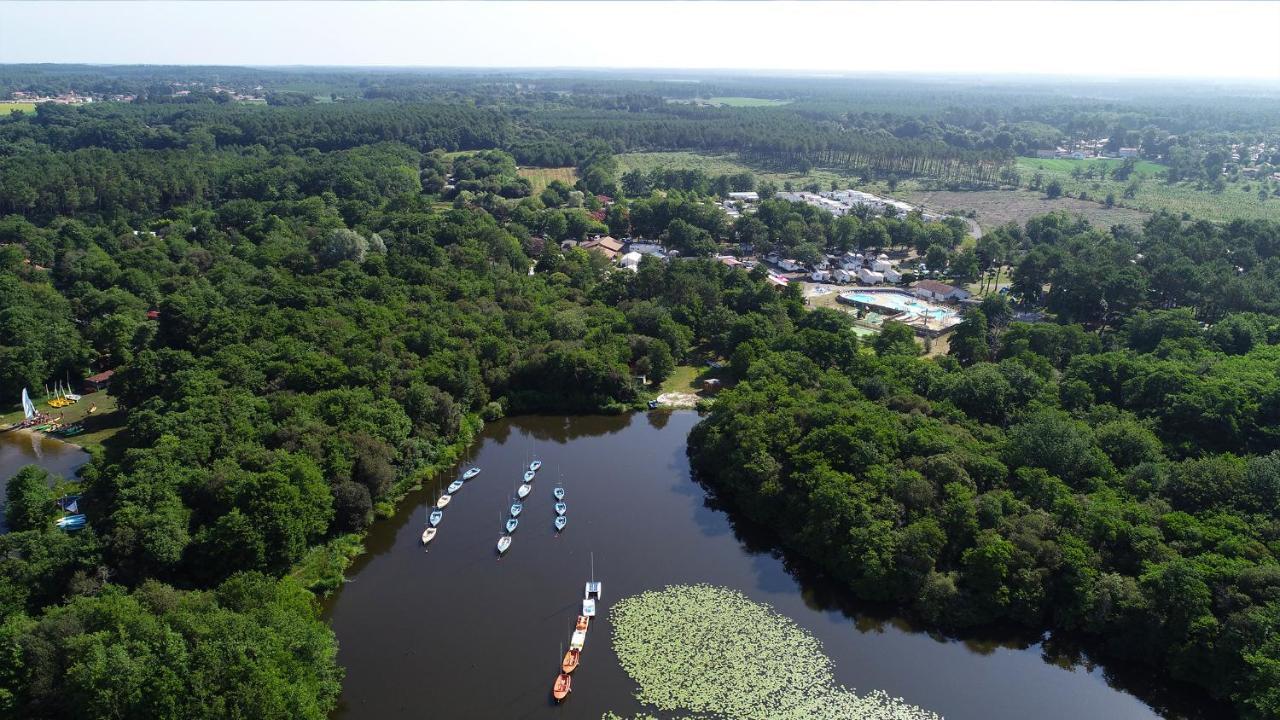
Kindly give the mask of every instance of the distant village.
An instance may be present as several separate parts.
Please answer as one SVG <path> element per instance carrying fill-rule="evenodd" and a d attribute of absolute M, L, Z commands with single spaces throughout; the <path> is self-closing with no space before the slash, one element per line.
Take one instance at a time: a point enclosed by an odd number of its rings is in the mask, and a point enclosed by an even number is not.
<path fill-rule="evenodd" d="M 8 100 L 15 102 L 42 104 L 80 105 L 98 102 L 134 102 L 138 97 L 134 94 L 113 94 L 70 91 L 54 95 L 23 91 L 12 91 Z M 199 83 L 172 83 L 172 97 L 186 97 L 194 91 L 198 92 L 207 91 L 216 94 L 226 94 L 232 101 L 248 103 L 266 103 L 266 91 L 260 85 L 247 92 L 217 85 L 207 87 Z"/>

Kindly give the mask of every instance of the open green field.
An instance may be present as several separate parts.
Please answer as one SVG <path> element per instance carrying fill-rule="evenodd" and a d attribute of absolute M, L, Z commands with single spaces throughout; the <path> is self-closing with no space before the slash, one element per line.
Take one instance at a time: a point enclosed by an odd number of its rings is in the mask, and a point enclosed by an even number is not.
<path fill-rule="evenodd" d="M 517 170 L 517 174 L 530 180 L 533 194 L 537 195 L 553 181 L 559 180 L 572 187 L 577 181 L 576 168 L 572 167 L 543 168 L 529 167 L 522 167 Z"/>
<path fill-rule="evenodd" d="M 1021 182 L 1025 186 L 1036 172 L 1042 173 L 1046 183 L 1055 178 L 1061 182 L 1066 193 L 1076 197 L 1082 192 L 1086 193 L 1090 201 L 1102 204 L 1108 194 L 1113 194 L 1118 205 L 1148 213 L 1163 210 L 1215 221 L 1226 221 L 1234 219 L 1265 219 L 1280 220 L 1280 198 L 1272 197 L 1265 201 L 1257 199 L 1258 183 L 1250 181 L 1229 182 L 1220 194 L 1193 182 L 1166 183 L 1163 179 L 1164 166 L 1146 161 L 1138 161 L 1133 176 L 1140 184 L 1135 198 L 1125 200 L 1123 193 L 1130 180 L 1075 178 L 1072 174 L 1074 168 L 1119 167 L 1123 160 L 1098 158 L 1082 160 L 1017 158 L 1017 168 L 1021 175 Z"/>
<path fill-rule="evenodd" d="M 21 101 L 0 101 L 0 117 L 6 116 L 10 113 L 16 110 L 26 113 L 33 113 L 36 107 L 36 103 Z"/>
<path fill-rule="evenodd" d="M 712 97 L 707 100 L 708 103 L 731 107 L 774 107 L 790 104 L 790 100 L 773 99 L 746 97 Z"/>

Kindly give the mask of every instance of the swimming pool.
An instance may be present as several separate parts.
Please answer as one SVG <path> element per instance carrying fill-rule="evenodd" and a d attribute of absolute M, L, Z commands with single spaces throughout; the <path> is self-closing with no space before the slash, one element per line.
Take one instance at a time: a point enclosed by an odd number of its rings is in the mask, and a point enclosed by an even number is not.
<path fill-rule="evenodd" d="M 941 306 L 898 292 L 871 293 L 867 292 L 853 292 L 845 295 L 848 299 L 860 304 L 885 308 L 912 317 L 917 317 L 936 320 L 942 320 L 958 317 L 958 313 L 953 309 Z"/>

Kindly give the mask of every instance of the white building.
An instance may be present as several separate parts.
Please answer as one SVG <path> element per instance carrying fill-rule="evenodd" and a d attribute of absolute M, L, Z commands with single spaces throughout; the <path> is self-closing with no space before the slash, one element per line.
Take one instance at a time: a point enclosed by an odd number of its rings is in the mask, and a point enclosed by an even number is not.
<path fill-rule="evenodd" d="M 785 271 L 794 272 L 803 269 L 803 265 L 794 259 L 780 259 L 776 264 Z"/>
<path fill-rule="evenodd" d="M 625 254 L 620 257 L 619 262 L 621 267 L 635 271 L 637 269 L 642 257 L 641 253 L 633 250 Z"/>
<path fill-rule="evenodd" d="M 825 282 L 829 281 L 831 277 L 831 273 L 826 270 L 815 270 L 810 274 L 810 278 L 815 282 Z"/>
<path fill-rule="evenodd" d="M 746 203 L 753 203 L 759 201 L 759 196 L 757 192 L 753 191 L 749 191 L 745 192 L 732 192 L 728 193 L 728 197 L 730 200 L 739 201 Z"/>
<path fill-rule="evenodd" d="M 895 268 L 889 268 L 883 271 L 884 282 L 896 284 L 901 282 L 902 276 Z"/>
<path fill-rule="evenodd" d="M 836 269 L 831 274 L 831 281 L 839 283 L 848 283 L 854 281 L 855 275 L 847 270 L 843 269 Z"/>
<path fill-rule="evenodd" d="M 912 292 L 918 296 L 925 299 L 942 301 L 967 299 L 971 295 L 968 291 L 934 280 L 925 279 L 918 282 L 912 287 Z"/>
<path fill-rule="evenodd" d="M 857 276 L 859 281 L 864 284 L 871 285 L 879 284 L 884 281 L 884 274 L 872 271 L 865 268 L 862 268 L 857 271 Z"/>
<path fill-rule="evenodd" d="M 871 270 L 883 273 L 893 268 L 893 264 L 887 259 L 876 259 L 870 264 Z"/>

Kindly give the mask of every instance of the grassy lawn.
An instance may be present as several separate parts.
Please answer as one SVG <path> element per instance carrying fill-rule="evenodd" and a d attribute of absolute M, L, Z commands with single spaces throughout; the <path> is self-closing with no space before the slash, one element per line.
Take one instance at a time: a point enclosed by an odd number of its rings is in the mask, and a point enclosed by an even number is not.
<path fill-rule="evenodd" d="M 85 433 L 66 438 L 66 442 L 91 450 L 103 448 L 103 444 L 120 432 L 124 427 L 124 413 L 118 410 L 116 398 L 104 392 L 99 392 L 83 396 L 80 401 L 62 409 L 52 408 L 42 401 L 36 403 L 38 410 L 56 417 L 61 414 L 65 424 L 80 422 L 85 426 Z M 16 407 L 0 415 L 0 425 L 9 425 L 22 419 L 21 407 Z M 97 405 L 94 413 L 89 413 L 89 407 Z M 55 434 L 53 438 L 62 439 Z"/>
<path fill-rule="evenodd" d="M 34 102 L 14 101 L 0 101 L 0 116 L 6 117 L 13 111 L 21 111 L 25 113 L 34 113 L 36 106 Z"/>
<path fill-rule="evenodd" d="M 1119 207 L 1107 208 L 1104 204 L 1065 197 L 1049 200 L 1041 193 L 1024 190 L 1004 189 L 998 190 L 955 191 L 913 190 L 899 193 L 909 202 L 921 204 L 935 211 L 965 210 L 974 212 L 979 225 L 987 231 L 1009 222 L 1022 224 L 1032 217 L 1058 210 L 1063 210 L 1074 216 L 1082 216 L 1095 226 L 1105 228 L 1115 225 L 1140 226 L 1150 215 L 1145 211 Z"/>
<path fill-rule="evenodd" d="M 572 167 L 541 168 L 533 167 L 522 167 L 517 170 L 517 174 L 530 180 L 532 187 L 532 192 L 535 196 L 543 191 L 552 181 L 559 180 L 572 187 L 577 181 L 576 168 Z"/>

